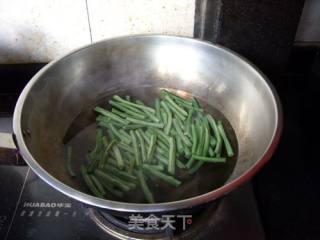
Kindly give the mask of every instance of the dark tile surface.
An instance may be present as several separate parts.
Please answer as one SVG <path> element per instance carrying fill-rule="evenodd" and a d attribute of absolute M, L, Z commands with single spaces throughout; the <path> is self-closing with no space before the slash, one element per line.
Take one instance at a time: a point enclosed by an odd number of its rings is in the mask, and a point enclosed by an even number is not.
<path fill-rule="evenodd" d="M 0 166 L 0 195 L 1 193 L 0 201 L 0 239 L 4 239 L 11 223 L 12 218 L 16 211 L 16 204 L 20 197 L 22 187 L 25 181 L 26 174 L 28 170 L 28 167 L 24 167 L 20 168 L 21 167 Z"/>
<path fill-rule="evenodd" d="M 284 127 L 283 136 L 278 149 L 275 155 L 262 171 L 255 177 L 254 182 L 255 190 L 263 223 L 268 239 L 286 239 L 290 240 L 301 239 L 320 239 L 320 193 L 319 186 L 320 182 L 319 165 L 319 150 L 320 143 L 318 135 L 320 118 L 318 112 L 319 107 L 320 85 L 320 53 L 319 49 L 313 48 L 311 49 L 295 49 L 290 67 L 291 75 L 286 77 L 286 87 L 280 92 L 280 97 L 283 105 L 284 115 Z"/>
<path fill-rule="evenodd" d="M 239 1 L 231 0 L 197 0 L 195 20 L 195 37 L 201 37 L 201 33 L 199 15 L 201 11 L 202 2 L 205 2 L 205 17 L 203 33 L 203 39 L 221 44 L 233 50 L 247 58 L 260 68 L 271 80 L 275 85 L 279 85 L 283 82 L 277 78 L 280 74 L 285 72 L 291 50 L 295 37 L 298 24 L 303 7 L 304 0 L 283 0 L 279 1 L 265 0 L 243 0 Z"/>
<path fill-rule="evenodd" d="M 40 63 L 38 64 L 0 64 L 1 87 L 0 88 L 0 116 L 11 115 L 13 111 L 14 107 L 19 95 L 24 87 L 27 83 L 36 73 L 39 70 L 46 64 Z"/>
<path fill-rule="evenodd" d="M 38 240 L 43 239 L 52 240 L 59 239 L 63 240 L 112 239 L 112 238 L 99 228 L 96 224 L 88 215 L 88 210 L 86 206 L 77 201 L 70 198 L 54 189 L 34 174 L 27 166 L 23 167 L 9 166 L 0 166 L 0 192 L 3 197 L 0 198 L 0 239 L 9 240 Z M 256 207 L 256 203 L 252 192 L 251 183 L 236 190 L 224 198 L 216 211 L 211 214 L 201 225 L 201 229 L 197 228 L 196 232 L 192 232 L 192 239 L 200 240 L 213 238 L 218 240 L 233 239 L 245 240 L 250 239 L 261 240 L 265 239 L 263 229 L 260 223 L 260 217 Z"/>
<path fill-rule="evenodd" d="M 0 239 L 11 240 L 39 240 L 46 239 L 50 240 L 61 239 L 61 240 L 68 239 L 106 239 L 105 233 L 88 217 L 83 205 L 79 202 L 72 199 L 54 189 L 35 175 L 28 167 L 0 166 L 0 189 L 1 195 L 7 196 L 4 199 L 0 197 L 0 217 L 6 219 L 3 224 L 3 229 L 0 228 Z M 40 204 L 44 204 L 41 208 Z"/>

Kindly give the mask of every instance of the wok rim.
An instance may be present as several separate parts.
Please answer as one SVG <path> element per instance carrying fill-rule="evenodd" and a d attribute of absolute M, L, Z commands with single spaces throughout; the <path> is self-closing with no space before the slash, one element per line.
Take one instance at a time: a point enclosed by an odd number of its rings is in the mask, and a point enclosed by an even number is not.
<path fill-rule="evenodd" d="M 115 38 L 105 39 L 76 49 L 52 61 L 45 66 L 35 75 L 31 79 L 25 87 L 19 97 L 14 111 L 13 120 L 13 132 L 16 138 L 19 151 L 23 158 L 34 172 L 43 180 L 51 186 L 59 191 L 72 198 L 89 205 L 105 209 L 122 212 L 129 212 L 133 213 L 138 212 L 163 212 L 172 211 L 180 209 L 190 208 L 214 200 L 223 196 L 250 180 L 267 162 L 273 154 L 280 140 L 283 124 L 282 106 L 278 95 L 274 87 L 267 77 L 253 64 L 247 59 L 235 52 L 221 45 L 188 37 L 169 35 L 147 34 L 149 35 L 137 35 L 123 36 Z M 276 122 L 276 127 L 273 133 L 272 139 L 265 151 L 257 161 L 241 175 L 233 180 L 214 190 L 206 193 L 189 198 L 171 202 L 166 202 L 150 204 L 144 203 L 132 203 L 113 201 L 105 199 L 101 199 L 82 192 L 71 187 L 54 177 L 43 168 L 33 157 L 26 145 L 23 136 L 21 126 L 21 116 L 25 100 L 33 86 L 44 73 L 50 68 L 65 58 L 79 51 L 107 41 L 116 41 L 129 38 L 176 38 L 201 44 L 218 49 L 236 58 L 246 64 L 246 66 L 258 74 L 273 97 L 273 101 L 276 108 L 275 118 Z"/>

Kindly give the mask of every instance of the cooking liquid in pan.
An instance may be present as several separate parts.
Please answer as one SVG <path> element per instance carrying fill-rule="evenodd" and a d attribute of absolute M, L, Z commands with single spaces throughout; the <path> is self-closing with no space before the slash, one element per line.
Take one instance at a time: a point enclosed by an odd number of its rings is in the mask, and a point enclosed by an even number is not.
<path fill-rule="evenodd" d="M 231 158 L 227 158 L 227 163 L 205 163 L 194 175 L 189 175 L 186 170 L 182 170 L 176 167 L 176 177 L 183 182 L 180 187 L 174 187 L 159 179 L 155 181 L 152 179 L 146 181 L 154 196 L 156 203 L 175 201 L 197 196 L 211 191 L 223 185 L 227 180 L 231 174 L 236 164 L 238 152 L 238 143 L 235 133 L 227 119 L 220 112 L 207 102 L 195 96 L 206 113 L 210 114 L 217 120 L 221 120 L 234 150 L 235 155 Z M 109 98 L 116 94 L 122 96 L 130 95 L 132 99 L 137 99 L 141 100 L 147 105 L 153 107 L 155 98 L 159 96 L 159 89 L 146 87 L 132 90 L 124 91 L 115 91 L 107 94 L 108 96 L 96 102 L 88 112 L 81 113 L 74 121 L 69 128 L 65 137 L 66 143 L 72 147 L 73 151 L 72 163 L 77 175 L 75 180 L 81 184 L 81 190 L 90 194 L 82 179 L 80 168 L 81 164 L 87 163 L 86 154 L 94 148 L 95 144 L 96 131 L 95 114 L 92 109 L 98 105 L 110 110 L 108 103 Z M 125 202 L 142 203 L 146 202 L 143 194 L 138 183 L 136 189 L 129 192 L 122 199 L 114 197 L 111 195 L 106 196 L 107 199 Z M 193 96 L 190 92 L 172 91 L 176 94 L 182 96 Z M 225 150 L 223 146 L 222 156 L 226 156 Z M 184 162 L 188 161 L 185 159 L 180 159 Z"/>

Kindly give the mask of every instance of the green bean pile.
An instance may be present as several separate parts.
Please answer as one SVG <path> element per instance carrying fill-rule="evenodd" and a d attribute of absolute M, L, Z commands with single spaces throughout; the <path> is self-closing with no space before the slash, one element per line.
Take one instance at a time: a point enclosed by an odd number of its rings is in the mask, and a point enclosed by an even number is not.
<path fill-rule="evenodd" d="M 192 176 L 204 163 L 225 163 L 227 157 L 232 157 L 234 153 L 221 121 L 217 121 L 210 115 L 205 113 L 195 98 L 184 99 L 166 90 L 161 90 L 161 99 L 156 98 L 154 108 L 147 106 L 140 100 L 132 101 L 128 95 L 124 98 L 116 95 L 108 102 L 111 107 L 110 111 L 100 107 L 94 109 L 98 114 L 96 119 L 97 123 L 96 144 L 94 149 L 87 155 L 88 163 L 81 167 L 81 173 L 86 184 L 95 196 L 102 198 L 112 195 L 118 197 L 123 197 L 127 192 L 135 190 L 139 185 L 147 202 L 154 204 L 155 200 L 148 184 L 148 179 L 155 178 L 175 187 L 179 187 L 183 183 L 174 176 L 178 168 Z M 75 175 L 69 165 L 68 169 L 71 175 Z M 222 156 L 222 147 L 224 147 L 226 156 Z"/>

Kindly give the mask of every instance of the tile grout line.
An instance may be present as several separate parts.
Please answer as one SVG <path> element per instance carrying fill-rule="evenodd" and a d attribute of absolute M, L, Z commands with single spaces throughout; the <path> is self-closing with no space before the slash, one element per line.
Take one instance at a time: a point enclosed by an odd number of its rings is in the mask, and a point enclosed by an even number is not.
<path fill-rule="evenodd" d="M 14 212 L 10 223 L 8 229 L 7 233 L 6 234 L 4 239 L 7 240 L 7 239 L 9 235 L 9 233 L 11 229 L 15 216 L 18 209 L 19 203 L 20 203 L 23 191 L 28 177 L 30 169 L 30 167 L 28 167 L 28 169 L 22 186 L 19 196 Z"/>
<path fill-rule="evenodd" d="M 88 4 L 87 0 L 85 0 L 86 6 L 87 18 L 89 30 L 90 35 L 90 39 L 91 43 L 93 42 L 92 37 L 92 33 L 91 29 L 90 18 L 89 13 Z"/>

